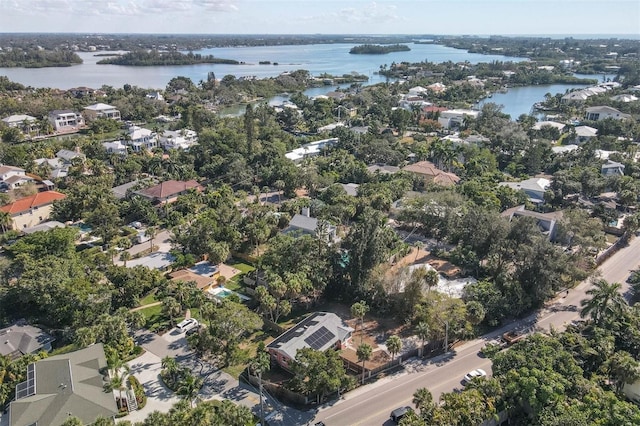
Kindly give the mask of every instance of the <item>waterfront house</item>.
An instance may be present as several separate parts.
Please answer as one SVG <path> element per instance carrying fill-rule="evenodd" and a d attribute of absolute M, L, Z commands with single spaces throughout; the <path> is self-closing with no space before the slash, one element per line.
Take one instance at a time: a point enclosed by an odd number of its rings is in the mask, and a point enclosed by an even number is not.
<path fill-rule="evenodd" d="M 633 95 L 629 94 L 622 94 L 615 96 L 611 97 L 612 102 L 613 101 L 626 103 L 633 102 L 637 101 L 639 98 Z"/>
<path fill-rule="evenodd" d="M 73 111 L 69 110 L 53 110 L 48 115 L 48 119 L 51 124 L 56 132 L 62 132 L 77 131 L 80 127 L 84 126 L 84 118 L 79 114 Z"/>
<path fill-rule="evenodd" d="M 617 120 L 627 119 L 630 118 L 630 114 L 625 114 L 618 110 L 614 108 L 607 106 L 594 106 L 586 109 L 585 119 L 592 121 L 598 121 L 610 118 Z"/>
<path fill-rule="evenodd" d="M 0 210 L 9 214 L 12 221 L 12 229 L 19 230 L 39 224 L 48 220 L 52 211 L 54 201 L 66 198 L 64 194 L 54 191 L 44 191 L 15 201 L 0 208 Z"/>
<path fill-rule="evenodd" d="M 3 118 L 2 122 L 9 127 L 17 128 L 27 135 L 32 132 L 36 131 L 38 127 L 36 118 L 29 115 L 22 114 L 18 115 L 13 115 Z"/>
<path fill-rule="evenodd" d="M 83 109 L 83 114 L 86 118 L 88 122 L 99 118 L 106 118 L 116 120 L 120 120 L 121 118 L 119 110 L 112 106 L 102 103 L 96 103 L 98 104 L 89 105 Z"/>
<path fill-rule="evenodd" d="M 104 371 L 107 367 L 103 344 L 98 343 L 81 350 L 49 357 L 28 365 L 26 371 L 26 381 L 17 384 L 14 401 L 10 403 L 8 425 L 13 426 L 35 425 L 40 426 L 60 426 L 72 416 L 79 418 L 82 425 L 91 425 L 100 417 L 114 419 L 118 412 L 113 392 L 105 392 L 104 388 L 106 384 Z"/>
<path fill-rule="evenodd" d="M 339 317 L 335 314 L 327 312 L 316 312 L 301 321 L 280 335 L 267 346 L 267 350 L 270 354 L 272 359 L 282 367 L 288 370 L 299 349 L 308 348 L 323 352 L 332 349 L 338 350 L 346 348 L 348 342 L 352 336 L 354 330 L 350 327 Z"/>

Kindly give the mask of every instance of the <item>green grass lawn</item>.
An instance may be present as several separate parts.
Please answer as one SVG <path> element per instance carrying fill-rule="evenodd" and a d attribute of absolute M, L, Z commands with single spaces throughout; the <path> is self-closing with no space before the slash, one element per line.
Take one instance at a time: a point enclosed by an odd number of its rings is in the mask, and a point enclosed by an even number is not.
<path fill-rule="evenodd" d="M 249 361 L 255 357 L 256 355 L 259 342 L 263 342 L 265 345 L 271 342 L 277 335 L 277 333 L 262 330 L 258 330 L 240 344 L 241 349 L 245 354 L 244 358 L 246 362 L 226 367 L 222 370 L 236 378 L 238 378 L 248 365 Z"/>
<path fill-rule="evenodd" d="M 150 292 L 150 293 L 146 295 L 143 299 L 140 300 L 140 306 L 142 306 L 157 302 L 159 301 L 156 297 L 156 296 L 155 292 Z"/>
<path fill-rule="evenodd" d="M 146 318 L 145 328 L 151 331 L 156 331 L 164 329 L 169 329 L 170 327 L 169 321 L 162 311 L 163 309 L 162 305 L 156 305 L 158 306 L 153 306 L 140 310 Z M 175 319 L 176 324 L 183 320 L 185 316 L 181 316 Z"/>
<path fill-rule="evenodd" d="M 234 259 L 234 261 L 228 265 L 241 271 L 241 273 L 235 276 L 224 284 L 225 288 L 227 288 L 233 291 L 237 291 L 242 292 L 242 288 L 245 286 L 242 280 L 244 275 L 250 272 L 255 270 L 255 267 L 248 264 Z"/>

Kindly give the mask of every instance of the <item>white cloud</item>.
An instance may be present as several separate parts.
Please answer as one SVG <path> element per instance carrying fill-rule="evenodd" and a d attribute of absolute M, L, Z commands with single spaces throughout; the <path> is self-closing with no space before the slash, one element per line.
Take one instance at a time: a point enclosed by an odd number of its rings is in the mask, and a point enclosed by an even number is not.
<path fill-rule="evenodd" d="M 318 15 L 311 15 L 302 17 L 301 19 L 307 21 L 344 22 L 342 23 L 363 24 L 386 23 L 406 20 L 398 15 L 396 6 L 391 4 L 380 4 L 377 2 L 372 2 L 358 7 L 353 7 L 343 8 L 336 11 L 328 12 Z"/>

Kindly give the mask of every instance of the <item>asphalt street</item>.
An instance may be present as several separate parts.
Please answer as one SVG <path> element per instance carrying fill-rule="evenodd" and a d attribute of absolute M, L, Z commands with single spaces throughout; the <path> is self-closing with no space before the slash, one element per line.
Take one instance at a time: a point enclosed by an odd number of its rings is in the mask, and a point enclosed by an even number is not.
<path fill-rule="evenodd" d="M 579 319 L 580 301 L 586 298 L 586 292 L 591 285 L 590 280 L 581 283 L 567 294 L 563 292 L 543 309 L 521 320 L 516 321 L 478 339 L 469 342 L 438 358 L 427 360 L 411 359 L 405 363 L 405 369 L 401 372 L 344 395 L 341 400 L 332 402 L 322 407 L 316 414 L 315 421 L 324 421 L 327 426 L 368 425 L 392 425 L 388 415 L 395 408 L 407 405 L 411 405 L 412 395 L 418 388 L 427 387 L 437 401 L 442 393 L 449 392 L 462 387 L 462 378 L 469 371 L 480 368 L 491 374 L 491 361 L 483 358 L 479 352 L 486 342 L 511 329 L 534 328 L 541 331 L 548 330 L 552 326 L 559 330 L 574 320 Z M 610 282 L 619 282 L 623 284 L 623 292 L 628 296 L 629 287 L 625 282 L 631 270 L 640 267 L 640 238 L 634 238 L 627 247 L 620 250 L 598 268 L 601 277 Z"/>

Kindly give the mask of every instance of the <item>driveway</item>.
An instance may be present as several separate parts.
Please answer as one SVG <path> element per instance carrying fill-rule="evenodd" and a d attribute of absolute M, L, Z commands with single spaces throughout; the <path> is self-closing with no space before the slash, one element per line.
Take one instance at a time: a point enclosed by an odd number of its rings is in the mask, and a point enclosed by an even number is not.
<path fill-rule="evenodd" d="M 137 411 L 132 412 L 118 421 L 142 422 L 153 411 L 167 412 L 176 403 L 181 399 L 171 391 L 165 387 L 160 378 L 161 364 L 161 358 L 151 352 L 145 352 L 144 354 L 128 363 L 130 369 L 130 373 L 136 377 L 144 387 L 147 398 L 147 403 L 145 407 Z"/>

